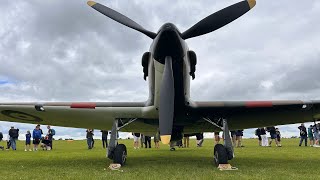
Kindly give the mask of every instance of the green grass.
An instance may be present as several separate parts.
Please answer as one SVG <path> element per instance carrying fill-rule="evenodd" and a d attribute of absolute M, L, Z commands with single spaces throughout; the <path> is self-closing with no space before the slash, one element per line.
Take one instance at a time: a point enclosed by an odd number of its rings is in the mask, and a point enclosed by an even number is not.
<path fill-rule="evenodd" d="M 127 165 L 121 169 L 125 172 L 112 171 L 107 168 L 111 161 L 105 158 L 105 151 L 101 146 L 101 141 L 96 140 L 96 147 L 92 150 L 86 150 L 86 141 L 75 141 L 71 142 L 63 141 L 54 141 L 54 151 L 24 152 L 24 148 L 23 141 L 18 142 L 18 151 L 0 151 L 0 179 L 99 179 L 207 179 L 318 179 L 320 168 L 320 148 L 302 147 L 297 147 L 298 139 L 282 139 L 283 148 L 271 147 L 257 147 L 257 139 L 248 139 L 244 140 L 245 148 L 235 148 L 236 158 L 230 162 L 234 166 L 240 169 L 236 171 L 220 171 L 215 168 L 213 164 L 213 139 L 206 139 L 204 143 L 204 147 L 199 148 L 195 147 L 195 140 L 190 141 L 191 147 L 178 149 L 174 152 L 169 151 L 167 145 L 161 145 L 160 149 L 133 149 L 132 140 L 123 140 L 120 142 L 126 144 L 128 151 L 128 156 Z M 2 142 L 0 144 L 3 145 L 6 143 Z"/>

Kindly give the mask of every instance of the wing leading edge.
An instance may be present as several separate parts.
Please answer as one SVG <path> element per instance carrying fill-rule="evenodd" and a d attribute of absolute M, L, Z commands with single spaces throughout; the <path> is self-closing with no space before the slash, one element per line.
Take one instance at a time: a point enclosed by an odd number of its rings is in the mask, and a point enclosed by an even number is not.
<path fill-rule="evenodd" d="M 195 102 L 191 103 L 190 107 L 192 111 L 196 116 L 206 118 L 226 118 L 231 129 L 243 129 L 261 127 L 280 125 L 298 123 L 307 122 L 311 122 L 317 119 L 320 119 L 320 101 L 306 101 L 308 102 L 300 101 L 217 101 L 215 102 Z"/>
<path fill-rule="evenodd" d="M 116 118 L 152 118 L 154 115 L 153 107 L 146 107 L 144 102 L 139 103 L 131 102 L 98 102 L 94 103 L 90 102 L 77 102 L 73 103 L 69 102 L 58 102 L 52 103 L 0 103 L 0 121 L 6 121 L 37 124 L 48 124 L 58 126 L 82 128 L 111 129 L 113 123 Z"/>

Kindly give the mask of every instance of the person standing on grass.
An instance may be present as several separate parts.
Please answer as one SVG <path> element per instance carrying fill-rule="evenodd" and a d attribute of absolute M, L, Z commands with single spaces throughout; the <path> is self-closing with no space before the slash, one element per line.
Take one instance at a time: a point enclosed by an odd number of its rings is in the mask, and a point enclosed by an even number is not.
<path fill-rule="evenodd" d="M 278 147 L 282 147 L 281 142 L 281 134 L 278 128 L 276 128 L 276 139 L 278 142 Z"/>
<path fill-rule="evenodd" d="M 145 136 L 145 148 L 151 148 L 151 137 L 149 136 Z"/>
<path fill-rule="evenodd" d="M 314 136 L 313 129 L 313 125 L 310 125 L 308 129 L 308 137 L 310 144 L 311 147 L 313 147 L 314 143 Z"/>
<path fill-rule="evenodd" d="M 268 141 L 268 139 L 266 133 L 266 129 L 264 128 L 260 128 L 260 132 L 262 141 L 262 146 L 266 147 L 269 146 Z"/>
<path fill-rule="evenodd" d="M 189 148 L 190 135 L 188 134 L 184 134 L 183 141 L 184 139 L 184 144 L 183 142 L 184 148 Z"/>
<path fill-rule="evenodd" d="M 255 135 L 258 136 L 258 145 L 261 146 L 262 145 L 261 142 L 262 141 L 261 136 L 261 129 L 259 128 L 258 127 L 255 131 Z"/>
<path fill-rule="evenodd" d="M 158 130 L 154 137 L 155 148 L 159 149 L 158 148 L 160 147 L 159 143 L 160 139 L 160 134 Z"/>
<path fill-rule="evenodd" d="M 37 125 L 35 129 L 33 131 L 33 135 L 32 133 L 34 147 L 33 150 L 36 151 L 38 150 L 38 146 L 40 143 L 41 138 L 42 134 L 41 133 L 42 131 L 40 129 L 40 125 Z"/>
<path fill-rule="evenodd" d="M 278 145 L 277 137 L 276 130 L 276 129 L 273 125 L 272 127 L 268 127 L 267 129 L 270 134 L 270 137 L 271 141 L 270 139 L 269 144 L 270 148 L 273 141 L 274 139 L 277 147 Z"/>
<path fill-rule="evenodd" d="M 132 134 L 134 138 L 134 149 L 139 149 L 139 143 L 140 133 L 132 133 Z"/>
<path fill-rule="evenodd" d="M 92 149 L 93 147 L 93 140 L 92 142 L 93 139 L 93 134 L 94 136 L 93 131 L 92 129 L 87 129 L 86 132 L 87 143 L 88 149 Z"/>
<path fill-rule="evenodd" d="M 107 141 L 108 135 L 108 131 L 106 130 L 101 130 L 102 136 L 102 142 L 103 148 L 109 147 L 108 146 L 108 142 Z"/>
<path fill-rule="evenodd" d="M 301 126 L 298 127 L 298 128 L 300 131 L 300 141 L 299 146 L 301 146 L 303 141 L 305 141 L 305 146 L 307 146 L 307 132 L 306 128 L 302 122 Z"/>
<path fill-rule="evenodd" d="M 12 150 L 16 150 L 16 140 L 18 139 L 19 133 L 19 129 L 16 129 L 12 126 L 10 130 L 9 131 L 10 141 Z"/>
<path fill-rule="evenodd" d="M 52 150 L 53 138 L 53 137 L 55 134 L 55 130 L 50 127 L 52 126 L 49 125 L 47 126 L 48 132 L 47 134 L 50 147 L 51 151 Z"/>
<path fill-rule="evenodd" d="M 244 147 L 242 144 L 243 130 L 236 130 L 236 135 L 237 147 Z"/>
<path fill-rule="evenodd" d="M 30 147 L 31 143 L 31 134 L 29 130 L 28 129 L 26 136 L 25 134 L 26 139 L 25 146 L 25 151 L 32 151 Z"/>

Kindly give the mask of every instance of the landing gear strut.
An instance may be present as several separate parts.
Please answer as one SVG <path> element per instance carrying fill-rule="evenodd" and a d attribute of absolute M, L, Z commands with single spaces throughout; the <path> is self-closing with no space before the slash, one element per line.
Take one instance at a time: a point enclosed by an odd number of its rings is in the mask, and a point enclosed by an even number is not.
<path fill-rule="evenodd" d="M 118 131 L 122 128 L 128 125 L 137 120 L 137 118 L 133 118 L 135 119 L 125 119 L 127 120 L 121 119 L 116 119 L 112 127 L 111 134 L 110 142 L 107 151 L 107 157 L 112 160 L 113 160 L 114 163 L 121 164 L 122 166 L 125 165 L 127 157 L 127 149 L 125 145 L 123 144 L 118 144 Z M 121 125 L 119 128 L 119 120 Z"/>

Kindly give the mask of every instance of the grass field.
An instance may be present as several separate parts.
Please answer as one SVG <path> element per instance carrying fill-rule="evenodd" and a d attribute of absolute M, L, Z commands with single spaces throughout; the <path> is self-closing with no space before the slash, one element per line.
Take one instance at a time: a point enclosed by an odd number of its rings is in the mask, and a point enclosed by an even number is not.
<path fill-rule="evenodd" d="M 18 151 L 0 151 L 0 179 L 108 179 L 214 179 L 319 179 L 320 175 L 320 148 L 304 147 L 297 147 L 299 139 L 283 139 L 282 148 L 272 147 L 258 147 L 255 139 L 244 139 L 245 148 L 236 148 L 236 158 L 230 162 L 234 166 L 240 169 L 236 171 L 220 171 L 215 168 L 213 164 L 213 139 L 206 139 L 204 142 L 204 147 L 198 148 L 195 145 L 195 140 L 190 141 L 192 147 L 178 149 L 173 152 L 169 151 L 167 145 L 161 145 L 160 149 L 133 149 L 132 140 L 121 140 L 121 143 L 127 144 L 128 154 L 127 165 L 121 169 L 125 172 L 112 171 L 107 168 L 111 161 L 105 158 L 105 151 L 101 146 L 101 141 L 96 140 L 96 147 L 92 150 L 86 150 L 86 141 L 54 141 L 54 151 L 24 152 L 23 141 L 18 142 Z M 6 142 L 0 142 L 2 146 Z"/>

